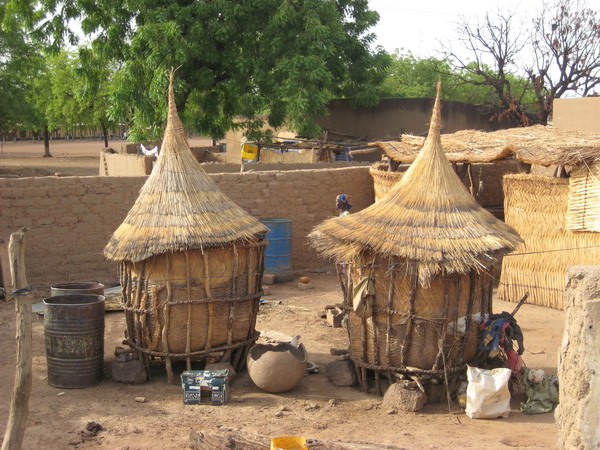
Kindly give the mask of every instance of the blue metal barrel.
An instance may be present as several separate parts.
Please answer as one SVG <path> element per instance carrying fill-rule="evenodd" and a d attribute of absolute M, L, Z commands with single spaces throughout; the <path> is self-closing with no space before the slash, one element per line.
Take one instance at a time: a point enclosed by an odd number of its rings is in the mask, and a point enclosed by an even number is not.
<path fill-rule="evenodd" d="M 268 243 L 265 253 L 265 272 L 275 274 L 275 282 L 283 282 L 293 280 L 294 276 L 292 272 L 292 243 L 291 239 L 292 233 L 292 223 L 290 219 L 284 218 L 264 218 L 259 221 L 270 229 L 267 235 Z"/>

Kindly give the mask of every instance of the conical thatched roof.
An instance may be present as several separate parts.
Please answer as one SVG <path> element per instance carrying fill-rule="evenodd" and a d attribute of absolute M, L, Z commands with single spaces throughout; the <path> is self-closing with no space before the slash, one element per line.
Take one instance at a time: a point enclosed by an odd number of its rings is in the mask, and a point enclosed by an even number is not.
<path fill-rule="evenodd" d="M 114 233 L 103 252 L 108 259 L 137 262 L 163 253 L 223 246 L 236 242 L 252 242 L 258 240 L 258 235 L 267 232 L 267 228 L 228 198 L 207 175 L 191 152 L 174 100 L 173 85 L 173 74 L 171 74 L 169 90 L 169 104 L 168 119 L 160 154 L 151 174 L 141 189 L 137 199 L 124 221 Z"/>
<path fill-rule="evenodd" d="M 402 178 L 383 199 L 360 212 L 343 217 L 330 219 L 317 226 L 310 236 L 313 245 L 322 253 L 339 261 L 349 261 L 362 253 L 371 252 L 385 256 L 393 256 L 419 263 L 419 281 L 425 285 L 430 278 L 443 271 L 447 273 L 465 273 L 471 270 L 488 266 L 498 254 L 512 249 L 522 240 L 514 230 L 481 207 L 468 192 L 444 155 L 440 139 L 441 119 L 440 84 L 433 111 L 428 137 L 420 153 Z"/>

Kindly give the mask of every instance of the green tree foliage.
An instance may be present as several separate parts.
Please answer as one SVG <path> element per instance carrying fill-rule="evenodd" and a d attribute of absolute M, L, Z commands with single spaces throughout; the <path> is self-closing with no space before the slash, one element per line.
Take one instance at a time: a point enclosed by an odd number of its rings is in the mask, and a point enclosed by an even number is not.
<path fill-rule="evenodd" d="M 180 66 L 176 78 L 176 101 L 186 123 L 201 133 L 220 139 L 238 116 L 247 119 L 246 125 L 258 126 L 255 115 L 266 112 L 270 126 L 276 127 L 284 123 L 306 136 L 314 136 L 319 130 L 314 119 L 325 114 L 328 100 L 341 97 L 348 98 L 357 104 L 375 104 L 379 97 L 378 85 L 383 79 L 389 57 L 382 50 L 370 50 L 373 37 L 367 30 L 378 21 L 378 13 L 368 10 L 368 0 L 223 0 L 201 1 L 177 0 L 140 0 L 135 2 L 108 0 L 100 3 L 83 0 L 40 0 L 46 19 L 38 20 L 26 2 L 11 0 L 21 15 L 35 24 L 38 35 L 47 37 L 56 46 L 73 37 L 67 26 L 70 19 L 81 18 L 83 31 L 94 34 L 93 48 L 102 58 L 121 64 L 114 78 L 112 98 L 114 105 L 113 117 L 131 117 L 131 131 L 135 138 L 158 138 L 166 118 L 166 93 L 167 75 L 171 68 Z"/>
<path fill-rule="evenodd" d="M 105 145 L 108 148 L 108 129 L 115 125 L 116 121 L 111 113 L 111 94 L 113 87 L 115 68 L 106 62 L 99 54 L 89 47 L 81 47 L 79 51 L 77 64 L 75 68 L 75 78 L 77 85 L 76 95 L 82 106 L 85 112 L 86 124 L 95 129 L 95 125 L 99 125 L 102 131 Z"/>
<path fill-rule="evenodd" d="M 382 85 L 383 94 L 388 97 L 414 98 L 425 97 L 434 97 L 436 92 L 436 83 L 440 79 L 445 89 L 448 86 L 450 67 L 448 63 L 444 60 L 433 58 L 434 57 L 419 59 L 409 52 L 404 53 L 398 50 L 391 56 L 391 63 L 388 70 L 387 75 Z"/>
<path fill-rule="evenodd" d="M 34 50 L 25 33 L 18 23 L 7 14 L 5 4 L 0 1 L 0 134 L 9 130 L 21 127 L 28 119 L 31 114 L 31 106 L 26 99 L 32 77 L 35 72 L 36 59 Z"/>
<path fill-rule="evenodd" d="M 444 98 L 448 100 L 500 107 L 500 103 L 494 88 L 487 83 L 485 77 L 475 72 L 475 63 L 471 63 L 464 69 L 452 66 L 448 60 L 431 57 L 427 58 L 417 58 L 409 52 L 402 53 L 397 50 L 391 57 L 392 59 L 386 77 L 382 85 L 383 95 L 389 97 L 434 97 L 436 82 L 441 80 L 444 91 Z M 521 93 L 522 103 L 526 110 L 531 110 L 535 98 L 526 78 L 516 76 L 512 74 L 507 74 L 507 78 L 515 91 Z M 493 69 L 483 64 L 480 69 L 489 75 L 493 74 Z"/>

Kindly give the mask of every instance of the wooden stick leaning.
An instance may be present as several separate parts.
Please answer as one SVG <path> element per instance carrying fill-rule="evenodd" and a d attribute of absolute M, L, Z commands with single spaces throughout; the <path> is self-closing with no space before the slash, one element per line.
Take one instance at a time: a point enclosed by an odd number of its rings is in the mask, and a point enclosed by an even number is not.
<path fill-rule="evenodd" d="M 5 434 L 1 449 L 6 450 L 20 449 L 24 435 L 28 414 L 28 402 L 32 387 L 32 321 L 31 317 L 32 311 L 32 300 L 29 291 L 22 294 L 17 294 L 15 299 L 16 315 L 16 339 L 17 353 L 15 378 L 8 420 Z M 13 290 L 17 291 L 27 288 L 28 284 L 26 279 L 25 260 L 25 247 L 28 228 L 24 228 L 10 235 L 8 247 L 10 262 L 10 268 Z"/>

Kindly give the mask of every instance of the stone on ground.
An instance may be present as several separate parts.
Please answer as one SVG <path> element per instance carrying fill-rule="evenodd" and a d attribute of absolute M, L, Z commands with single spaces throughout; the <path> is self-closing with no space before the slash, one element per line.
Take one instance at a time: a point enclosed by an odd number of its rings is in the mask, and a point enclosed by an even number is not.
<path fill-rule="evenodd" d="M 139 359 L 130 359 L 132 360 L 124 361 L 114 360 L 111 364 L 111 375 L 113 380 L 117 382 L 136 384 L 147 382 L 147 376 L 144 364 Z"/>
<path fill-rule="evenodd" d="M 388 389 L 384 395 L 383 399 L 382 408 L 387 409 L 394 409 L 400 411 L 415 412 L 421 410 L 427 402 L 427 396 L 421 391 L 417 389 L 409 389 L 402 383 L 393 383 Z"/>
<path fill-rule="evenodd" d="M 332 383 L 337 386 L 353 386 L 357 384 L 357 379 L 353 363 L 349 360 L 343 359 L 341 360 L 336 360 L 332 361 L 326 365 L 326 372 L 327 376 Z"/>

